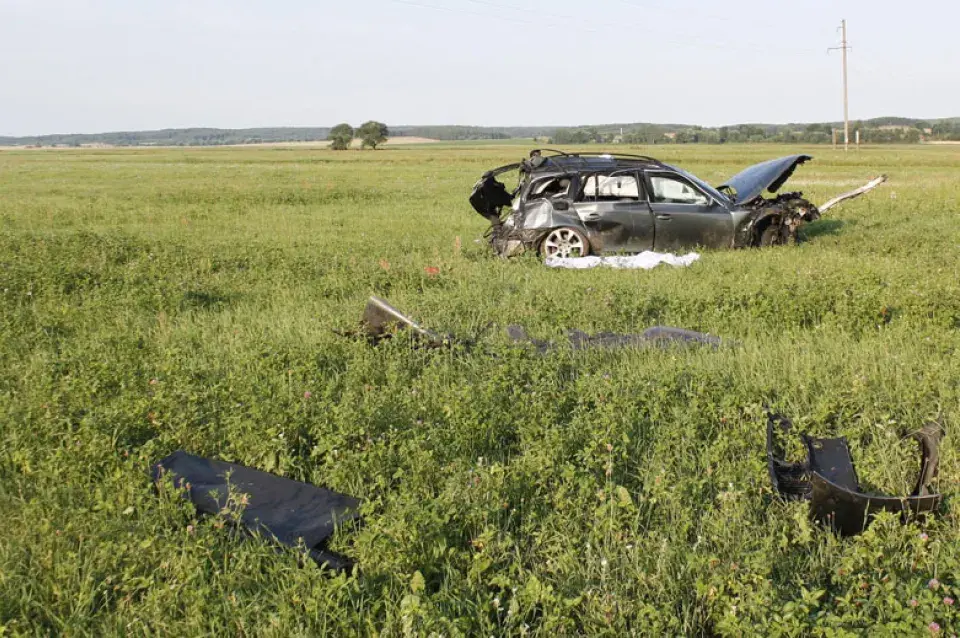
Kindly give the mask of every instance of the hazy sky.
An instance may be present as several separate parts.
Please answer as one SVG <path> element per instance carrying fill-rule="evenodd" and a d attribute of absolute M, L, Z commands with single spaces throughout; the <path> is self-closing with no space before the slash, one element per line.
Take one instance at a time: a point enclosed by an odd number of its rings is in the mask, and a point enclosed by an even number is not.
<path fill-rule="evenodd" d="M 960 116 L 960 2 L 936 0 L 914 4 L 884 0 L 804 0 L 789 3 L 766 0 L 693 1 L 687 0 L 395 0 L 0 0 L 0 136 L 189 127 L 322 126 L 375 119 L 393 124 L 554 125 L 643 121 L 703 124 L 837 120 L 842 117 L 840 55 L 826 49 L 838 44 L 840 18 L 848 19 L 851 119 L 895 115 L 922 117 Z"/>

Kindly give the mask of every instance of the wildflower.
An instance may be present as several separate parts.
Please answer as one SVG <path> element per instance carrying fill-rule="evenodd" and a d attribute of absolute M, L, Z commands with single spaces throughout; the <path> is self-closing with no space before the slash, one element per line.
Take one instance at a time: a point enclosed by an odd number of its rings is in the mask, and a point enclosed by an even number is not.
<path fill-rule="evenodd" d="M 928 628 L 931 633 L 937 633 L 940 631 L 940 627 L 938 623 L 934 622 L 930 622 L 932 623 L 929 623 Z"/>
<path fill-rule="evenodd" d="M 955 602 L 953 598 L 949 597 L 944 597 L 943 599 L 943 603 L 948 606 L 952 606 Z"/>
<path fill-rule="evenodd" d="M 940 584 L 939 580 L 935 578 L 929 580 L 928 585 L 929 589 L 935 590 L 939 588 Z"/>
<path fill-rule="evenodd" d="M 152 378 L 149 382 L 150 385 L 156 385 L 158 382 L 159 381 L 155 378 Z"/>
<path fill-rule="evenodd" d="M 434 277 L 440 273 L 440 269 L 436 267 L 428 266 L 424 268 L 424 272 L 429 276 Z"/>
<path fill-rule="evenodd" d="M 914 608 L 918 606 L 918 601 L 915 599 L 911 599 L 908 604 L 909 604 L 909 606 Z"/>
<path fill-rule="evenodd" d="M 609 443 L 606 446 L 607 451 L 608 453 L 613 451 L 613 445 Z"/>
<path fill-rule="evenodd" d="M 921 533 L 920 535 L 920 539 L 922 542 L 926 542 L 928 539 L 929 538 L 927 533 Z"/>
<path fill-rule="evenodd" d="M 606 558 L 603 558 L 601 561 L 601 566 L 602 568 L 606 568 L 608 564 L 608 562 Z"/>
<path fill-rule="evenodd" d="M 312 397 L 312 393 L 308 390 L 306 391 L 305 391 L 303 395 L 304 399 L 309 399 Z"/>
<path fill-rule="evenodd" d="M 194 526 L 191 524 L 186 527 L 186 530 L 188 534 L 193 534 L 194 530 Z"/>
<path fill-rule="evenodd" d="M 493 605 L 496 610 L 500 610 L 500 601 L 499 597 L 495 597 L 493 600 Z"/>

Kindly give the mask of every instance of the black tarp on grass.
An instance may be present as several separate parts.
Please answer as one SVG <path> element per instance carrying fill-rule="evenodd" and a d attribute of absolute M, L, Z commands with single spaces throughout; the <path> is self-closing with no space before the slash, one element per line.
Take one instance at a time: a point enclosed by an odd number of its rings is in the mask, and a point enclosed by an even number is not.
<path fill-rule="evenodd" d="M 188 487 L 187 495 L 199 511 L 206 514 L 216 514 L 224 511 L 230 494 L 246 494 L 246 504 L 240 513 L 240 522 L 250 531 L 260 533 L 290 547 L 297 547 L 301 540 L 318 564 L 334 569 L 345 569 L 351 566 L 349 559 L 327 550 L 326 544 L 338 524 L 356 519 L 360 503 L 358 499 L 323 488 L 271 474 L 236 464 L 203 458 L 178 450 L 152 467 L 152 475 L 155 482 L 165 473 L 173 474 L 175 486 Z"/>

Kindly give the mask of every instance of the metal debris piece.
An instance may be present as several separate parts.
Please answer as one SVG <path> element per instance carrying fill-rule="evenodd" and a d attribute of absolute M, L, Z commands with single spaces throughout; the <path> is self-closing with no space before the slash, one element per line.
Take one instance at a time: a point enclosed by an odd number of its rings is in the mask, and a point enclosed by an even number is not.
<path fill-rule="evenodd" d="M 187 496 L 201 513 L 214 514 L 222 513 L 233 505 L 228 501 L 229 495 L 245 495 L 239 515 L 240 523 L 252 532 L 260 533 L 284 545 L 296 548 L 301 542 L 307 547 L 311 557 L 320 565 L 335 570 L 342 570 L 351 567 L 351 560 L 327 549 L 326 544 L 334 532 L 336 525 L 357 518 L 360 503 L 358 499 L 323 488 L 277 476 L 237 464 L 203 458 L 178 450 L 151 467 L 154 482 L 159 481 L 164 473 L 172 473 L 176 485 L 187 487 Z"/>
<path fill-rule="evenodd" d="M 777 414 L 769 414 L 767 428 L 767 452 L 769 473 L 775 491 L 787 500 L 810 500 L 812 518 L 828 524 L 843 535 L 856 535 L 864 530 L 873 514 L 880 511 L 900 512 L 904 518 L 938 510 L 942 501 L 942 495 L 931 491 L 929 486 L 938 472 L 939 444 L 943 434 L 942 428 L 935 424 L 926 424 L 914 436 L 921 444 L 921 468 L 913 493 L 904 497 L 865 493 L 861 490 L 846 438 L 814 438 L 803 434 L 801 438 L 808 454 L 804 462 L 788 462 L 782 459 L 783 451 L 776 443 L 776 431 L 786 435 L 793 428 L 789 419 Z"/>
<path fill-rule="evenodd" d="M 361 318 L 359 330 L 355 331 L 336 331 L 339 335 L 353 337 L 362 336 L 375 345 L 386 339 L 393 338 L 399 329 L 406 329 L 424 346 L 430 348 L 437 348 L 449 345 L 456 340 L 450 335 L 441 335 L 424 327 L 391 305 L 386 301 L 376 296 L 371 296 L 366 305 Z"/>

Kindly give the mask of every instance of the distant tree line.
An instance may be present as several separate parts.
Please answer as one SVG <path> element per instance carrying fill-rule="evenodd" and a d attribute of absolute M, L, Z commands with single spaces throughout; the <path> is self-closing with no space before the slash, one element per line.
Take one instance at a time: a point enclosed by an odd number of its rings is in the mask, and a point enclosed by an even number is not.
<path fill-rule="evenodd" d="M 67 146 L 77 146 L 95 144 L 119 146 L 214 146 L 221 145 L 312 141 L 325 140 L 330 131 L 329 127 L 304 128 L 282 127 L 271 128 L 231 129 L 199 128 L 128 132 L 117 132 L 90 134 L 60 134 L 24 137 L 0 137 L 0 145 Z"/>
<path fill-rule="evenodd" d="M 191 128 L 93 134 L 65 134 L 23 137 L 0 137 L 0 145 L 73 146 L 100 144 L 123 146 L 215 146 L 219 145 L 317 141 L 341 139 L 349 127 L 352 138 L 359 137 L 364 147 L 377 148 L 389 134 L 395 137 L 412 136 L 443 140 L 489 140 L 525 138 L 544 143 L 565 144 L 591 143 L 660 144 L 781 142 L 786 143 L 827 144 L 831 142 L 833 129 L 842 129 L 842 123 L 786 124 L 779 125 L 751 124 L 717 127 L 704 127 L 679 124 L 632 123 L 566 127 L 399 126 L 388 128 L 384 124 L 370 121 L 355 130 L 346 123 L 335 127 L 298 128 L 286 127 L 238 129 Z M 925 120 L 897 117 L 883 117 L 851 123 L 851 140 L 858 129 L 863 143 L 912 143 L 922 141 L 960 141 L 960 118 Z"/>
<path fill-rule="evenodd" d="M 802 125 L 754 125 L 748 124 L 710 128 L 696 126 L 636 125 L 612 130 L 608 127 L 557 128 L 548 141 L 557 144 L 619 143 L 632 144 L 701 144 L 756 143 L 830 144 L 833 140 L 833 131 L 837 130 L 837 141 L 842 142 L 842 123 L 817 123 Z M 960 120 L 940 120 L 933 123 L 903 118 L 879 118 L 875 120 L 850 122 L 851 143 L 859 130 L 861 142 L 870 144 L 915 143 L 926 141 L 960 141 Z"/>

